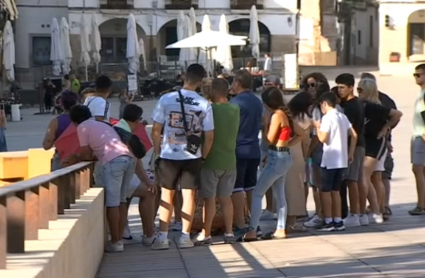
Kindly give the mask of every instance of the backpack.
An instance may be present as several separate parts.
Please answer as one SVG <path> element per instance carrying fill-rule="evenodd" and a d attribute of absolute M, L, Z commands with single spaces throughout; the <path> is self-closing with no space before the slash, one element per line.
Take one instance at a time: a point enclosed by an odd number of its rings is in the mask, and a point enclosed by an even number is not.
<path fill-rule="evenodd" d="M 145 156 L 147 152 L 145 147 L 139 138 L 135 135 L 119 127 L 114 126 L 109 123 L 105 122 L 104 123 L 112 127 L 119 136 L 122 142 L 128 146 L 130 150 L 136 158 L 141 159 Z"/>

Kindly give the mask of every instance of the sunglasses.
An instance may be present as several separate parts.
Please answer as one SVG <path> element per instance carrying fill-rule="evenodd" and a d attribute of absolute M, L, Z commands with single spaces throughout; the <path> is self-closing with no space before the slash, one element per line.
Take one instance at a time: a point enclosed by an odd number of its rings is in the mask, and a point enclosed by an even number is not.
<path fill-rule="evenodd" d="M 357 90 L 359 93 L 363 92 L 363 89 L 361 88 L 357 88 Z"/>
<path fill-rule="evenodd" d="M 316 86 L 316 84 L 314 83 L 310 83 L 306 85 L 309 85 L 306 87 L 315 88 Z"/>
<path fill-rule="evenodd" d="M 425 73 L 415 73 L 412 75 L 416 78 L 419 78 L 420 76 L 424 74 Z"/>

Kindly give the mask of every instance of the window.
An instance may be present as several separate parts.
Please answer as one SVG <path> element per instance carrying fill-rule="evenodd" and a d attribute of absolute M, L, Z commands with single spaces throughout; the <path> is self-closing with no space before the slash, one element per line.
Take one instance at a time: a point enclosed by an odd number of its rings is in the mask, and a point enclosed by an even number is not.
<path fill-rule="evenodd" d="M 32 62 L 33 66 L 43 66 L 50 65 L 51 63 L 50 58 L 51 38 L 49 37 L 33 37 L 32 40 Z"/>
<path fill-rule="evenodd" d="M 358 30 L 357 35 L 357 39 L 358 45 L 361 45 L 361 30 Z"/>

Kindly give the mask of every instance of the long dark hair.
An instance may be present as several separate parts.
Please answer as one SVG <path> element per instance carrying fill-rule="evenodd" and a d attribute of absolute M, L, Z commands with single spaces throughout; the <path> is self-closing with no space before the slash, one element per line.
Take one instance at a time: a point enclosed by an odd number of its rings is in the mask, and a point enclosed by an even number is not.
<path fill-rule="evenodd" d="M 316 79 L 314 80 L 317 82 L 328 82 L 326 76 L 319 72 L 315 72 L 308 74 L 303 77 L 301 81 L 300 87 L 305 90 L 309 89 L 308 88 L 307 80 L 310 78 Z M 317 84 L 316 85 L 317 87 Z"/>
<path fill-rule="evenodd" d="M 304 92 L 300 92 L 294 96 L 290 101 L 288 104 L 288 107 L 294 119 L 295 118 L 301 118 L 305 115 L 311 117 L 310 111 L 309 110 L 310 106 L 314 104 L 313 98 L 310 93 Z"/>
<path fill-rule="evenodd" d="M 270 87 L 263 91 L 261 95 L 262 100 L 265 105 L 274 110 L 280 109 L 281 110 L 285 113 L 288 119 L 290 127 L 291 127 L 292 131 L 294 130 L 293 121 L 293 119 L 290 111 L 287 106 L 286 106 L 284 101 L 282 92 L 277 88 L 273 87 Z"/>

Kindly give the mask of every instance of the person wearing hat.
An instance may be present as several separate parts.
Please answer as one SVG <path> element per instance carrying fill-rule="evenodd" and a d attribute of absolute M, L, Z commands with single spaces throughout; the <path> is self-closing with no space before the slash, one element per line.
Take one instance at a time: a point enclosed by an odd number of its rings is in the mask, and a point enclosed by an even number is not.
<path fill-rule="evenodd" d="M 274 75 L 270 75 L 265 78 L 264 87 L 267 88 L 272 87 L 276 87 L 280 89 L 281 89 L 281 83 L 280 78 Z"/>

